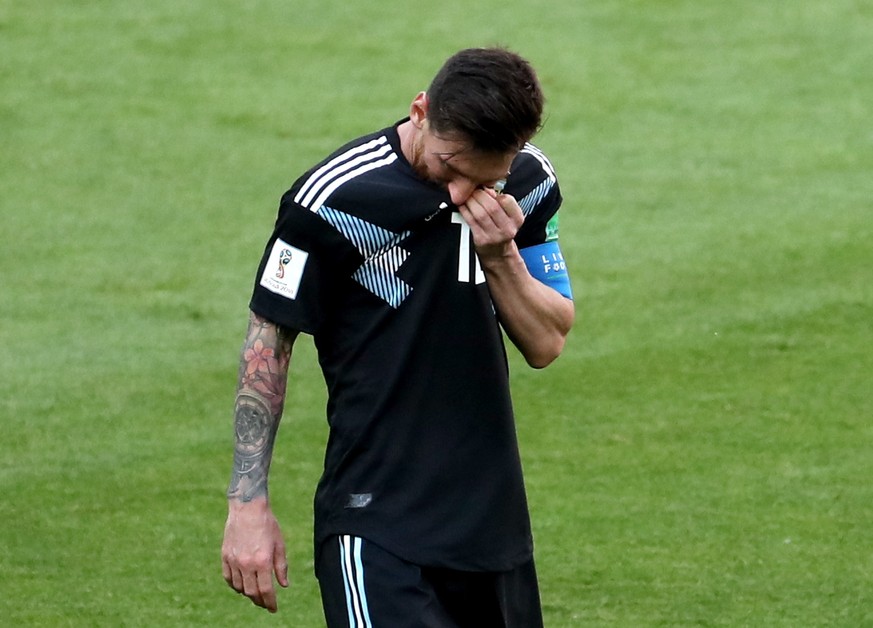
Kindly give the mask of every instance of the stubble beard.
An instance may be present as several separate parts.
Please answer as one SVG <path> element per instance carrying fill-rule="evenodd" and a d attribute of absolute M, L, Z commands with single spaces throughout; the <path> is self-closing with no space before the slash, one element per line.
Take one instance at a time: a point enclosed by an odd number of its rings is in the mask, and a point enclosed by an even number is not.
<path fill-rule="evenodd" d="M 417 176 L 428 183 L 435 183 L 428 174 L 424 159 L 424 143 L 422 135 L 420 134 L 412 138 L 411 147 L 411 158 L 410 165 Z"/>

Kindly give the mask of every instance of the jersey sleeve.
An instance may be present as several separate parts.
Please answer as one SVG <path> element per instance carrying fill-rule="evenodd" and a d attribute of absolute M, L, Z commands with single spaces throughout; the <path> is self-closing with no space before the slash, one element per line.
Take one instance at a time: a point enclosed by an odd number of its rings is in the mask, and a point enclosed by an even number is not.
<path fill-rule="evenodd" d="M 528 269 L 532 276 L 572 300 L 572 292 L 566 265 L 558 240 L 559 233 L 558 224 L 559 210 L 563 201 L 555 171 L 546 156 L 534 146 L 528 144 L 513 165 L 506 191 L 514 194 L 525 216 L 525 220 L 515 239 L 516 243 Z M 510 187 L 510 183 L 517 172 L 519 184 Z"/>
<path fill-rule="evenodd" d="M 342 254 L 331 231 L 317 215 L 295 203 L 290 192 L 283 197 L 274 230 L 266 246 L 257 271 L 250 307 L 253 312 L 275 323 L 294 330 L 315 334 L 327 317 L 332 299 L 332 290 L 338 283 L 338 259 Z"/>

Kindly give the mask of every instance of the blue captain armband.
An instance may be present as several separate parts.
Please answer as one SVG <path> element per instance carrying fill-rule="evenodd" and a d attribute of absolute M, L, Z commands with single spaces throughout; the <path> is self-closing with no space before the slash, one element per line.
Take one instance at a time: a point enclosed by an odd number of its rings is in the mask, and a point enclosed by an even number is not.
<path fill-rule="evenodd" d="M 557 240 L 552 240 L 541 244 L 525 248 L 520 250 L 521 255 L 530 274 L 536 279 L 557 291 L 565 297 L 572 299 L 572 292 L 566 265 Z"/>

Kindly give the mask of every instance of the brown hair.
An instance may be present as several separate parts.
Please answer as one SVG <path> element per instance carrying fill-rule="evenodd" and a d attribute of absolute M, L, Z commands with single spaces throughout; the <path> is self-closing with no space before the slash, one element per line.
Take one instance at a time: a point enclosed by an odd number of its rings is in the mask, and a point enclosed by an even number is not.
<path fill-rule="evenodd" d="M 460 51 L 446 61 L 433 80 L 428 90 L 428 119 L 435 132 L 450 135 L 457 135 L 473 144 L 474 148 L 485 152 L 502 153 L 520 149 L 540 129 L 543 110 L 544 98 L 537 76 L 530 63 L 515 53 L 502 48 L 474 48 Z"/>

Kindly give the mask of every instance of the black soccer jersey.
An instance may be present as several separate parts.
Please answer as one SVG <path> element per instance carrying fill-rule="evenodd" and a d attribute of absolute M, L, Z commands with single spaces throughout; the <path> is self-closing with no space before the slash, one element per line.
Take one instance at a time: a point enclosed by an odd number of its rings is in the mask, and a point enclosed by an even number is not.
<path fill-rule="evenodd" d="M 395 126 L 345 145 L 299 179 L 283 197 L 275 227 L 259 268 L 251 310 L 280 325 L 313 334 L 328 391 L 327 417 L 330 427 L 324 471 L 315 495 L 315 546 L 331 534 L 350 534 L 366 538 L 412 563 L 468 570 L 506 571 L 531 557 L 532 541 L 509 390 L 508 367 L 499 322 L 473 247 L 471 233 L 444 189 L 418 178 L 402 154 Z M 528 144 L 514 161 L 505 191 L 517 198 L 527 218 L 515 239 L 520 249 L 541 244 L 547 240 L 547 226 L 562 202 L 556 178 L 549 162 L 538 149 Z"/>

